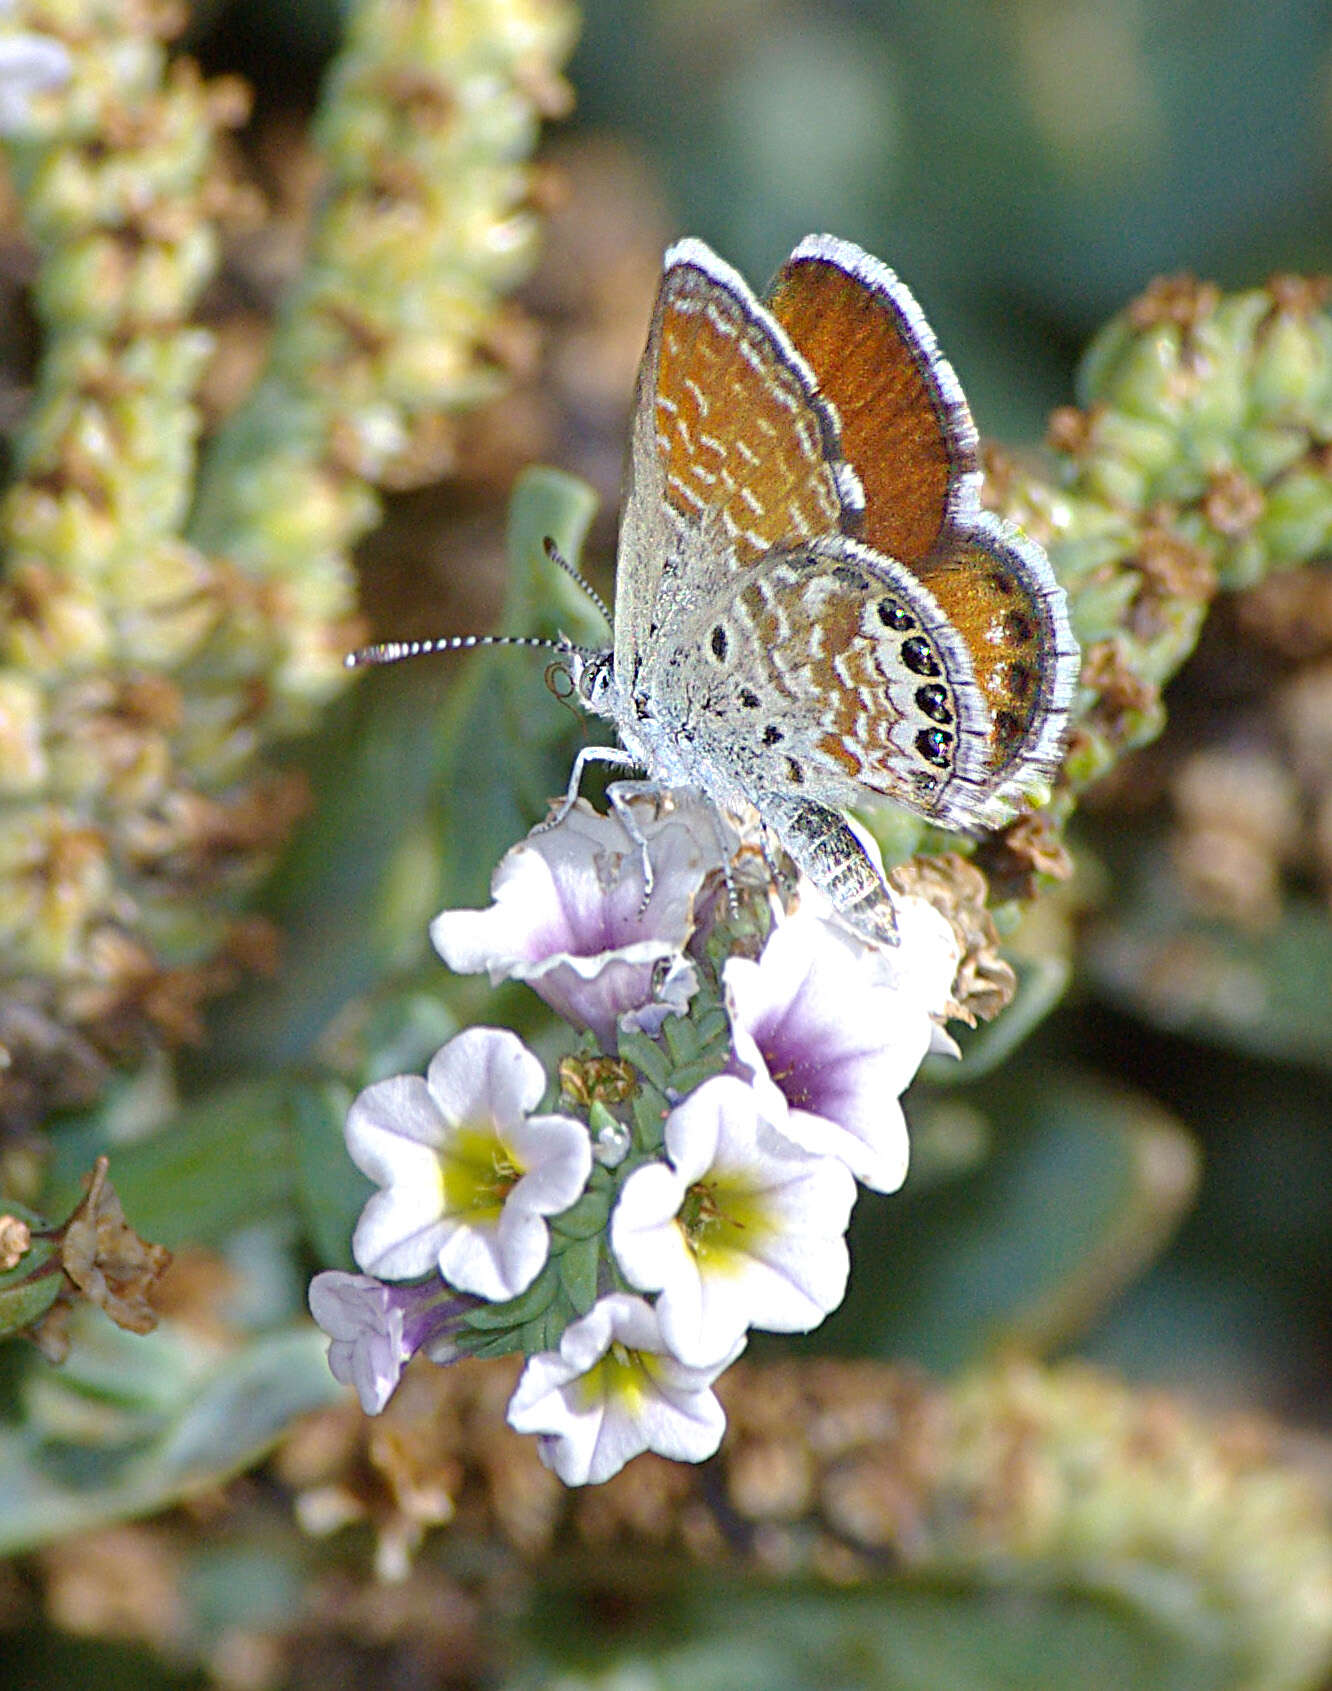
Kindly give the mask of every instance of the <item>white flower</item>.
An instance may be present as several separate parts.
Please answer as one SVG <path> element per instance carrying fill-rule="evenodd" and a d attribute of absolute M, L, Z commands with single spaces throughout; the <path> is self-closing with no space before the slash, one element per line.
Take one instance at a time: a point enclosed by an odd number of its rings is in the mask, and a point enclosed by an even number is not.
<path fill-rule="evenodd" d="M 802 911 L 775 926 L 758 961 L 733 957 L 725 963 L 723 975 L 737 1067 L 752 1080 L 762 1114 L 785 1136 L 805 1148 L 841 1159 L 856 1177 L 874 1190 L 894 1191 L 905 1178 L 910 1148 L 899 1098 L 934 1042 L 937 1016 L 942 1016 L 957 967 L 957 941 L 946 920 L 921 899 L 897 900 L 898 947 L 871 947 L 843 927 Z"/>
<path fill-rule="evenodd" d="M 695 927 L 695 901 L 710 872 L 720 867 L 721 855 L 711 814 L 700 805 L 659 812 L 652 800 L 634 801 L 634 814 L 648 844 L 655 885 L 645 908 L 640 853 L 616 815 L 602 816 L 581 800 L 556 827 L 536 830 L 504 855 L 492 878 L 492 904 L 488 909 L 444 911 L 431 926 L 432 941 L 447 965 L 459 973 L 488 972 L 493 985 L 506 978 L 525 980 L 556 1012 L 577 1027 L 591 1029 L 605 1049 L 613 1049 L 621 1022 L 655 1035 L 667 1015 L 683 1013 L 697 984 L 694 969 L 681 954 Z"/>
<path fill-rule="evenodd" d="M 368 1087 L 353 1103 L 346 1122 L 345 1141 L 356 1165 L 385 1189 L 368 1201 L 352 1240 L 355 1259 L 366 1272 L 394 1279 L 412 1278 L 436 1269 L 451 1286 L 497 1302 L 517 1295 L 530 1285 L 546 1261 L 550 1240 L 544 1218 L 568 1208 L 581 1193 L 591 1170 L 591 1146 L 585 1126 L 562 1115 L 528 1116 L 546 1088 L 540 1061 L 507 1029 L 471 1028 L 447 1043 L 432 1060 L 426 1078 L 400 1075 Z"/>
<path fill-rule="evenodd" d="M 308 1295 L 311 1314 L 330 1339 L 328 1362 L 335 1379 L 354 1386 L 365 1414 L 380 1414 L 395 1389 L 406 1364 L 419 1349 L 441 1365 L 459 1355 L 454 1337 L 466 1312 L 478 1301 L 453 1292 L 438 1279 L 415 1285 L 389 1285 L 368 1276 L 329 1271 L 314 1276 Z"/>
<path fill-rule="evenodd" d="M 558 1352 L 543 1352 L 529 1359 L 509 1404 L 508 1421 L 518 1432 L 538 1434 L 540 1458 L 569 1486 L 606 1481 L 636 1455 L 649 1449 L 674 1460 L 701 1462 L 716 1452 L 725 1428 L 725 1416 L 710 1386 L 720 1372 L 739 1354 L 742 1344 L 714 1366 L 702 1369 L 688 1367 L 668 1352 L 654 1311 L 643 1299 L 615 1293 L 601 1299 L 587 1315 L 564 1330 Z"/>
<path fill-rule="evenodd" d="M 665 1125 L 665 1148 L 671 1163 L 650 1163 L 630 1175 L 610 1221 L 612 1249 L 623 1274 L 638 1290 L 660 1292 L 655 1306 L 664 1338 L 677 1357 L 694 1366 L 707 1366 L 730 1352 L 749 1326 L 776 1331 L 805 1331 L 817 1325 L 844 1295 L 850 1265 L 844 1237 L 855 1195 L 854 1179 L 841 1161 L 803 1151 L 773 1132 L 759 1117 L 754 1090 L 736 1077 L 720 1076 L 702 1085 L 671 1113 Z"/>

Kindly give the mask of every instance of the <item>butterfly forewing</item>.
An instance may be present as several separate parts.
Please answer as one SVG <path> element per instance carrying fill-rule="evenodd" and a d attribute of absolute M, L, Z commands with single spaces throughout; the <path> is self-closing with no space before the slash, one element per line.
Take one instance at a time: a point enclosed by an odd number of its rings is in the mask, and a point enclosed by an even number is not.
<path fill-rule="evenodd" d="M 766 303 L 807 361 L 839 418 L 841 450 L 863 484 L 866 508 L 857 532 L 872 547 L 911 567 L 939 547 L 950 524 L 974 510 L 979 476 L 975 428 L 955 374 L 941 354 L 914 298 L 889 269 L 853 245 L 827 236 L 811 236 L 802 241 L 780 272 Z"/>
<path fill-rule="evenodd" d="M 681 242 L 671 250 L 657 304 L 650 355 L 656 358 L 651 390 L 657 445 L 666 499 L 684 521 L 717 521 L 740 566 L 778 545 L 792 545 L 838 529 L 863 503 L 855 476 L 848 471 L 838 444 L 836 422 L 821 399 L 807 365 L 740 278 L 698 242 Z"/>

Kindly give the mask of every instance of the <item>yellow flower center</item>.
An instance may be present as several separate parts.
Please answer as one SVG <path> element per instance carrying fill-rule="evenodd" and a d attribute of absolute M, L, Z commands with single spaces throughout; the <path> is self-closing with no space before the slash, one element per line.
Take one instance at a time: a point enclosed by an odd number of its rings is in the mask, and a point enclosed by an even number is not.
<path fill-rule="evenodd" d="M 523 1172 L 499 1136 L 493 1120 L 459 1126 L 451 1136 L 439 1160 L 444 1212 L 454 1215 L 465 1214 L 472 1220 L 483 1222 L 497 1219 L 510 1192 Z"/>
<path fill-rule="evenodd" d="M 630 1416 L 639 1416 L 651 1390 L 652 1366 L 657 1359 L 652 1353 L 633 1351 L 616 1339 L 600 1361 L 574 1383 L 579 1393 L 579 1407 L 586 1410 L 600 1404 L 613 1404 L 623 1407 Z"/>
<path fill-rule="evenodd" d="M 689 1188 L 679 1214 L 679 1222 L 689 1247 L 702 1268 L 714 1273 L 738 1270 L 772 1228 L 760 1194 L 748 1186 L 731 1181 L 712 1179 L 699 1182 Z"/>

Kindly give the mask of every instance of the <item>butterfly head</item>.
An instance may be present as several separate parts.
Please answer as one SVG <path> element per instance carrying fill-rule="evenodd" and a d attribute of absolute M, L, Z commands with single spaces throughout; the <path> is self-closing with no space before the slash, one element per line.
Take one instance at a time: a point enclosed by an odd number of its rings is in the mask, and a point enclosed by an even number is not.
<path fill-rule="evenodd" d="M 617 717 L 613 651 L 609 649 L 596 651 L 573 647 L 569 657 L 569 672 L 576 695 L 583 706 L 592 714 L 613 719 Z"/>

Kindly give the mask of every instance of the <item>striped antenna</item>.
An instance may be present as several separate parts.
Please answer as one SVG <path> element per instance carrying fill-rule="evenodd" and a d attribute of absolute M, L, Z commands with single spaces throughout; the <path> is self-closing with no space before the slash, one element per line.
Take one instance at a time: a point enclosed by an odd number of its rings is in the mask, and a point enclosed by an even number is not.
<path fill-rule="evenodd" d="M 347 654 L 343 662 L 347 668 L 392 664 L 409 658 L 443 652 L 488 647 L 523 647 L 555 651 L 569 657 L 583 650 L 565 638 L 552 639 L 534 636 L 510 635 L 460 635 L 407 641 L 385 641 L 372 644 Z M 546 556 L 573 579 L 598 609 L 609 627 L 613 624 L 610 610 L 596 590 L 560 552 L 554 539 L 547 536 L 543 543 Z"/>
<path fill-rule="evenodd" d="M 458 635 L 407 641 L 387 641 L 375 643 L 348 653 L 344 660 L 346 668 L 391 664 L 410 658 L 442 652 L 487 647 L 524 647 L 550 650 L 571 655 L 577 650 L 570 641 L 532 636 Z"/>
<path fill-rule="evenodd" d="M 581 589 L 596 607 L 603 617 L 609 629 L 613 626 L 612 614 L 607 604 L 592 584 L 561 554 L 553 537 L 547 536 L 543 543 L 547 558 L 565 572 Z"/>

